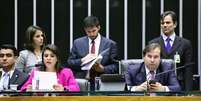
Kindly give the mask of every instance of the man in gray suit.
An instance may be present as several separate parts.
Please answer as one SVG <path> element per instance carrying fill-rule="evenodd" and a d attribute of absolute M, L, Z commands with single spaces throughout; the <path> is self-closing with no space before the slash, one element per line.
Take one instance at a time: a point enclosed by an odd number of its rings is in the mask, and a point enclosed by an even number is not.
<path fill-rule="evenodd" d="M 12 45 L 8 44 L 3 44 L 0 48 L 0 62 L 2 69 L 2 71 L 0 71 L 0 90 L 6 90 L 10 89 L 10 85 L 14 84 L 17 85 L 17 89 L 21 89 L 20 88 L 27 78 L 27 75 L 14 68 L 14 65 L 18 55 L 17 49 Z"/>
<path fill-rule="evenodd" d="M 77 78 L 81 78 L 94 79 L 94 76 L 98 76 L 101 74 L 106 73 L 108 74 L 113 73 L 117 73 L 118 71 L 118 63 L 114 61 L 118 59 L 118 51 L 116 42 L 113 41 L 102 36 L 99 31 L 100 31 L 101 27 L 98 18 L 94 16 L 89 16 L 85 18 L 83 22 L 84 30 L 87 36 L 82 37 L 75 40 L 74 41 L 72 49 L 70 55 L 68 59 L 68 64 L 72 69 L 74 73 Z M 86 63 L 90 60 L 98 55 L 106 49 L 108 50 L 102 54 L 103 57 L 100 63 L 97 63 L 93 65 L 90 71 L 90 73 L 86 71 L 81 70 L 81 64 L 85 64 Z M 95 74 L 97 75 L 89 76 L 87 75 L 90 74 Z"/>
<path fill-rule="evenodd" d="M 154 43 L 147 45 L 143 51 L 143 56 L 144 62 L 138 64 L 134 64 L 130 65 L 129 66 L 126 73 L 125 74 L 126 83 L 128 86 L 129 90 L 134 91 L 160 91 L 164 92 L 173 91 L 180 91 L 180 86 L 178 82 L 175 74 L 173 70 L 173 65 L 169 63 L 165 62 L 162 62 L 160 59 L 161 47 L 158 43 Z M 167 72 L 168 71 L 170 72 Z M 156 82 L 153 82 L 154 81 Z"/>
<path fill-rule="evenodd" d="M 162 48 L 161 53 L 161 58 L 164 59 L 176 59 L 177 63 L 177 67 L 186 65 L 192 62 L 192 55 L 193 55 L 191 42 L 188 40 L 184 38 L 177 36 L 175 32 L 175 29 L 177 25 L 177 19 L 176 14 L 172 11 L 167 11 L 162 14 L 161 15 L 161 30 L 162 32 L 160 36 L 150 41 L 149 43 L 158 43 L 160 44 Z M 178 69 L 177 72 L 177 77 L 182 88 L 182 90 L 184 90 L 188 91 L 192 90 L 193 85 L 193 81 L 192 77 L 193 73 L 193 66 L 190 66 L 183 69 Z"/>

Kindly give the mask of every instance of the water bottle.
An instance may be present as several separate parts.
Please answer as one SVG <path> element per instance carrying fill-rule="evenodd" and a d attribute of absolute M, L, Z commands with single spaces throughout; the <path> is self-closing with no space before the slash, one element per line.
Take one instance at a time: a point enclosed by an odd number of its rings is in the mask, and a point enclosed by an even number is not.
<path fill-rule="evenodd" d="M 33 81 L 32 82 L 32 90 L 39 90 L 39 78 L 38 77 L 34 77 Z"/>
<path fill-rule="evenodd" d="M 36 78 L 36 88 L 34 89 L 39 90 L 39 78 Z"/>
<path fill-rule="evenodd" d="M 100 87 L 100 79 L 101 81 L 100 77 L 95 77 L 95 91 L 99 91 Z"/>

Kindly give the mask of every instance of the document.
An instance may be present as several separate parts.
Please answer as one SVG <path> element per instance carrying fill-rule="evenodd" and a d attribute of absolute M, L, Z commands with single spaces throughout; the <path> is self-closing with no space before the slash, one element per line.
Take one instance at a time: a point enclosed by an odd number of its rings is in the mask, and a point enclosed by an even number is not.
<path fill-rule="evenodd" d="M 97 57 L 90 59 L 89 62 L 86 63 L 81 65 L 82 66 L 81 70 L 90 70 L 92 66 L 96 63 L 100 63 L 103 57 L 104 54 L 105 56 L 105 53 L 109 51 L 109 48 L 106 49 L 100 53 Z"/>
<path fill-rule="evenodd" d="M 88 63 L 83 65 L 84 66 L 80 69 L 85 70 L 90 70 L 92 66 L 96 63 L 100 63 L 102 59 L 102 55 L 98 55 L 97 57 Z"/>
<path fill-rule="evenodd" d="M 34 85 L 36 89 L 34 90 L 37 90 L 42 91 L 40 90 L 45 91 L 53 91 L 54 90 L 53 87 L 54 84 L 58 84 L 57 81 L 57 79 L 56 72 L 48 72 L 36 71 L 34 75 L 34 80 L 35 80 L 32 85 L 33 87 Z"/>

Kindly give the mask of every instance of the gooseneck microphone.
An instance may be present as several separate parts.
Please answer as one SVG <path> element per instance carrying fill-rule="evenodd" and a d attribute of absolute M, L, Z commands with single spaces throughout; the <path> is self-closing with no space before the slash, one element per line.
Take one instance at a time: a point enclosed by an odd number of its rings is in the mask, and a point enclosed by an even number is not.
<path fill-rule="evenodd" d="M 158 76 L 162 75 L 163 74 L 171 72 L 177 70 L 185 68 L 188 68 L 189 66 L 195 64 L 192 62 L 189 63 L 184 65 L 176 68 L 177 69 L 172 69 L 162 72 L 156 74 L 155 77 Z"/>
<path fill-rule="evenodd" d="M 166 73 L 173 72 L 173 71 L 185 68 L 188 68 L 195 63 L 191 62 L 189 63 L 184 65 L 176 68 L 177 69 L 172 69 L 162 72 L 155 74 L 155 77 L 160 76 Z M 149 93 L 149 87 L 148 89 L 149 85 L 150 84 L 155 84 L 156 82 L 156 80 L 148 80 L 151 78 L 147 78 L 147 90 Z"/>

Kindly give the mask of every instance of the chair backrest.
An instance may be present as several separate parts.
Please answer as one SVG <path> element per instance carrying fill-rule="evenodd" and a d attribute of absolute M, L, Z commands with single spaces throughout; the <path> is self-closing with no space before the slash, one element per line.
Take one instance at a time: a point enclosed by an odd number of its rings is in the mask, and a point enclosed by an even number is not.
<path fill-rule="evenodd" d="M 143 62 L 145 60 L 141 59 L 130 59 L 126 60 L 121 60 L 119 69 L 120 69 L 122 75 L 123 73 L 124 75 L 125 71 L 127 71 L 128 66 L 132 64 L 139 64 Z M 163 59 L 160 61 L 165 62 L 171 63 L 175 68 L 175 64 L 174 60 L 170 59 Z"/>
<path fill-rule="evenodd" d="M 88 80 L 84 79 L 80 79 L 76 78 L 76 80 L 80 88 L 80 91 L 87 91 L 88 89 Z"/>

